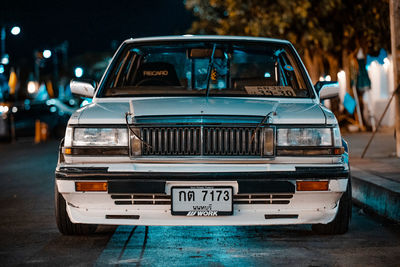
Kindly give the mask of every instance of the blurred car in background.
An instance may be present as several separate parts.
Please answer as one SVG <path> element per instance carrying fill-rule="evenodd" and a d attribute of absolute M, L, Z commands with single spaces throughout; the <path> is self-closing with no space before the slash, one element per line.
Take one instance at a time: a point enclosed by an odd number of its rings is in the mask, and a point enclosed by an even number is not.
<path fill-rule="evenodd" d="M 50 99 L 43 101 L 33 101 L 29 99 L 22 101 L 11 103 L 4 103 L 0 104 L 0 140 L 5 141 L 10 141 L 13 135 L 18 138 L 19 137 L 35 136 L 35 123 L 38 119 L 41 122 L 46 123 L 48 128 L 48 134 L 53 137 L 60 138 L 64 135 L 65 128 L 69 118 L 74 111 L 79 107 L 79 101 L 72 99 L 68 100 Z"/>

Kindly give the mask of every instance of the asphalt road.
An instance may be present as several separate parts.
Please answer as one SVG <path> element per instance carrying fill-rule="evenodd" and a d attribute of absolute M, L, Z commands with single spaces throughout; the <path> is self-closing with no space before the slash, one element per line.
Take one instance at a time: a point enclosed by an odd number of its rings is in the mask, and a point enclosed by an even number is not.
<path fill-rule="evenodd" d="M 53 141 L 35 146 L 30 139 L 13 144 L 0 144 L 0 212 L 0 265 L 81 266 L 93 265 L 140 266 L 301 266 L 400 266 L 400 225 L 386 222 L 365 213 L 359 207 L 353 207 L 353 218 L 349 233 L 339 236 L 324 236 L 313 234 L 309 226 L 227 227 L 146 227 L 140 226 L 100 227 L 94 235 L 83 237 L 72 237 L 62 236 L 58 231 L 55 224 L 53 205 L 54 170 L 57 159 L 57 142 Z"/>

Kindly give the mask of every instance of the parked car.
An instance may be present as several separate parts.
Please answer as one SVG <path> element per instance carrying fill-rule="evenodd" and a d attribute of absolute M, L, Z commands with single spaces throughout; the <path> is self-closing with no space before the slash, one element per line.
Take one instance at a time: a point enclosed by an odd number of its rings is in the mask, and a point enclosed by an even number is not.
<path fill-rule="evenodd" d="M 25 101 L 11 102 L 0 104 L 0 140 L 11 140 L 13 133 L 16 138 L 21 137 L 35 136 L 35 122 L 38 120 L 47 124 L 49 133 L 52 137 L 61 138 L 64 136 L 67 123 L 70 116 L 77 108 L 78 102 L 74 100 L 69 103 L 69 101 L 62 101 L 58 99 L 50 99 L 42 101 L 36 101 L 28 99 L 23 100 Z"/>
<path fill-rule="evenodd" d="M 56 170 L 55 201 L 57 224 L 62 234 L 90 234 L 98 224 L 123 225 L 256 225 L 311 224 L 316 233 L 341 234 L 347 232 L 351 214 L 351 182 L 346 141 L 342 140 L 336 117 L 320 101 L 338 94 L 338 83 L 326 82 L 314 87 L 300 58 L 290 41 L 263 38 L 215 36 L 170 36 L 127 40 L 118 49 L 99 84 L 76 80 L 71 82 L 71 92 L 86 97 L 93 97 L 93 102 L 74 113 L 70 118 L 64 139 L 60 146 L 59 159 Z"/>

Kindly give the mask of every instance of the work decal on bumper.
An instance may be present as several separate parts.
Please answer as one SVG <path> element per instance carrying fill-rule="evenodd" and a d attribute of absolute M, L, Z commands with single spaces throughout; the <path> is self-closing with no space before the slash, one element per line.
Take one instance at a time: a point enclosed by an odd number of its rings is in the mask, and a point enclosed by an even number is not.
<path fill-rule="evenodd" d="M 212 210 L 212 205 L 208 205 L 206 206 L 193 206 L 193 210 L 188 212 L 186 216 L 218 216 L 218 211 Z"/>

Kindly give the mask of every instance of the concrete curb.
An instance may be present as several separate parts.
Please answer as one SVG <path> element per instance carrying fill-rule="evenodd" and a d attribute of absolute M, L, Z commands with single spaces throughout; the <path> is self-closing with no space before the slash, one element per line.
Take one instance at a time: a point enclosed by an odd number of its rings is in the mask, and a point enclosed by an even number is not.
<path fill-rule="evenodd" d="M 362 171 L 361 169 L 352 166 L 352 191 L 353 199 L 371 209 L 377 214 L 389 219 L 400 222 L 400 183 L 374 175 L 368 172 Z"/>

